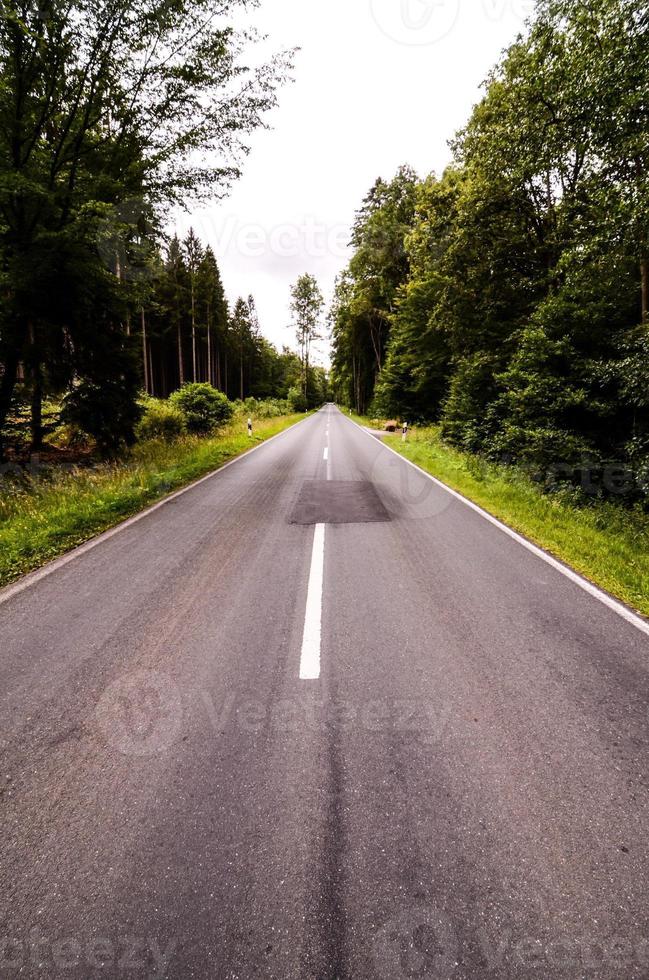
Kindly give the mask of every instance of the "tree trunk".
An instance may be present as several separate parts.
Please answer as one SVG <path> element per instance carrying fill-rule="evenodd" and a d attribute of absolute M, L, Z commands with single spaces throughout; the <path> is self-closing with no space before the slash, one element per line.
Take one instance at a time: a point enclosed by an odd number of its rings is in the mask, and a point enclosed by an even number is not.
<path fill-rule="evenodd" d="M 213 386 L 213 375 L 211 335 L 210 314 L 209 302 L 207 308 L 207 379 L 209 384 Z"/>
<path fill-rule="evenodd" d="M 31 452 L 37 452 L 41 450 L 43 445 L 42 404 L 43 397 L 42 374 L 42 366 L 38 360 L 32 367 L 31 417 L 31 443 L 30 448 Z"/>
<path fill-rule="evenodd" d="M 149 394 L 149 376 L 148 353 L 147 346 L 146 321 L 144 309 L 142 307 L 141 314 L 142 337 L 143 353 L 144 385 L 146 394 Z"/>
<path fill-rule="evenodd" d="M 377 375 L 380 374 L 382 366 L 380 328 L 380 323 L 377 327 L 375 323 L 374 316 L 370 320 L 370 336 L 375 354 L 377 370 Z"/>
<path fill-rule="evenodd" d="M 180 321 L 178 321 L 177 328 L 178 361 L 179 371 L 179 383 L 182 388 L 185 382 L 184 363 L 182 345 L 182 335 Z"/>
<path fill-rule="evenodd" d="M 17 380 L 21 352 L 24 342 L 24 332 L 18 337 L 7 353 L 4 365 L 4 371 L 0 379 L 0 462 L 5 460 L 6 447 L 4 431 L 6 419 L 10 410 Z"/>
<path fill-rule="evenodd" d="M 149 340 L 148 346 L 149 360 L 148 358 L 149 366 L 149 381 L 150 393 L 152 397 L 156 397 L 156 387 L 154 381 L 154 363 L 153 350 L 151 342 Z"/>
<path fill-rule="evenodd" d="M 647 324 L 649 321 L 649 258 L 643 258 L 640 263 L 641 283 L 641 313 L 642 323 Z"/>
<path fill-rule="evenodd" d="M 30 446 L 31 452 L 37 452 L 42 448 L 43 442 L 42 410 L 43 390 L 42 367 L 40 355 L 37 346 L 37 341 L 34 327 L 31 322 L 28 327 L 28 337 L 30 349 L 29 357 L 30 363 L 31 390 L 30 405 L 30 423 L 31 441 Z"/>
<path fill-rule="evenodd" d="M 193 280 L 192 278 L 191 289 L 191 310 L 192 332 L 192 357 L 193 377 L 193 381 L 197 382 L 197 359 L 196 336 L 195 307 L 195 293 Z"/>

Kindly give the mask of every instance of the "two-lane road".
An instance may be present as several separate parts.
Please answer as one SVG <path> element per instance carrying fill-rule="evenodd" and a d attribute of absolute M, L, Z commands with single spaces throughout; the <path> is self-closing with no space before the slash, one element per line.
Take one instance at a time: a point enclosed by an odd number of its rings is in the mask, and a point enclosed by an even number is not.
<path fill-rule="evenodd" d="M 18 590 L 0 595 L 0 802 L 2 851 L 0 877 L 0 976 L 58 977 L 345 978 L 647 978 L 649 964 L 649 636 L 329 407 Z"/>

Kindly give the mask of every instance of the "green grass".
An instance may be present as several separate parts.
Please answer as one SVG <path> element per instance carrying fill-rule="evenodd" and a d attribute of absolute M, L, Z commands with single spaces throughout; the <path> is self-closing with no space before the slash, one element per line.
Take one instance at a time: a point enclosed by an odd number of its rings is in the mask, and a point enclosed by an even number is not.
<path fill-rule="evenodd" d="M 384 437 L 387 444 L 419 466 L 579 572 L 585 577 L 643 614 L 649 617 L 649 515 L 638 509 L 630 510 L 616 503 L 578 499 L 573 491 L 547 493 L 523 472 L 513 467 L 489 463 L 473 455 L 457 451 L 442 441 L 435 427 L 412 430 L 407 443 L 402 443 L 400 435 Z M 352 416 L 358 423 L 372 427 L 375 420 Z"/>
<path fill-rule="evenodd" d="M 240 419 L 210 437 L 187 437 L 168 443 L 154 441 L 138 444 L 123 461 L 63 471 L 54 469 L 39 478 L 20 482 L 6 478 L 0 484 L 0 587 L 120 522 L 173 491 L 188 484 L 300 420 L 304 414 L 255 421 L 253 439 L 248 437 L 244 420 Z"/>

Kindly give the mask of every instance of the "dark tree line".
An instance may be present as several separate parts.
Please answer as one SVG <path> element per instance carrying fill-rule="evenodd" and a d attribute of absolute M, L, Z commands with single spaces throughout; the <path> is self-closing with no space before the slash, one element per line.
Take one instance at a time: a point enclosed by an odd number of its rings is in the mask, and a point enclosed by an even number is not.
<path fill-rule="evenodd" d="M 526 36 L 518 39 L 488 79 L 485 95 L 453 145 L 454 161 L 443 175 L 420 180 L 406 167 L 390 182 L 377 181 L 357 217 L 354 233 L 355 254 L 339 285 L 331 315 L 334 340 L 333 368 L 337 395 L 362 411 L 441 422 L 444 435 L 459 446 L 495 458 L 543 467 L 618 462 L 642 472 L 649 460 L 649 11 L 639 0 L 541 0 Z"/>
<path fill-rule="evenodd" d="M 239 298 L 230 312 L 216 258 L 210 246 L 204 248 L 191 228 L 183 242 L 174 236 L 164 254 L 151 263 L 146 295 L 139 318 L 128 328 L 140 349 L 142 386 L 151 395 L 165 397 L 188 381 L 208 382 L 232 399 L 286 397 L 299 380 L 300 367 L 297 355 L 285 349 L 281 354 L 262 336 L 253 297 Z"/>
<path fill-rule="evenodd" d="M 235 32 L 230 21 L 245 0 L 187 0 L 0 0 L 0 458 L 4 455 L 7 425 L 19 394 L 30 402 L 32 448 L 38 449 L 44 437 L 43 396 L 50 392 L 64 393 L 69 421 L 83 419 L 108 449 L 132 438 L 139 386 L 169 388 L 174 370 L 188 377 L 226 370 L 214 353 L 206 351 L 197 321 L 187 342 L 184 308 L 172 310 L 181 331 L 176 368 L 166 326 L 152 304 L 177 289 L 157 255 L 160 231 L 170 207 L 194 199 L 222 195 L 237 174 L 247 135 L 260 125 L 290 67 L 290 54 L 283 54 L 256 68 L 248 67 L 244 59 L 254 34 Z M 186 260 L 195 301 L 208 302 L 209 258 L 192 256 Z M 216 283 L 209 302 L 219 302 Z"/>

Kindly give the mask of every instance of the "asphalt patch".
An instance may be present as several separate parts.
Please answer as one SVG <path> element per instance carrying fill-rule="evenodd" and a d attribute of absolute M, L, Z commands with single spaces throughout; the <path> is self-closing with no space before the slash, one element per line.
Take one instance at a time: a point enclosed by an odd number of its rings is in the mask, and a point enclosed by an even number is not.
<path fill-rule="evenodd" d="M 289 522 L 302 525 L 319 524 L 336 524 L 388 522 L 392 519 L 380 499 L 372 483 L 365 481 L 337 481 L 311 480 L 303 483 Z"/>

